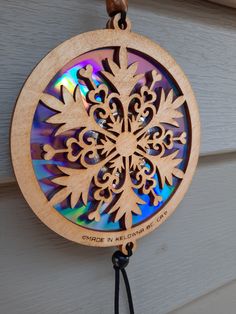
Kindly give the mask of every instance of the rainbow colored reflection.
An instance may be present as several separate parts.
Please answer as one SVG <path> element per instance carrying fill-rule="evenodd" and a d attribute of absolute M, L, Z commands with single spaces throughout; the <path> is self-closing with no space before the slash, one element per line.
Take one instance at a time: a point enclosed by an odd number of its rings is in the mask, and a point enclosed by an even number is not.
<path fill-rule="evenodd" d="M 76 163 L 71 163 L 63 156 L 55 156 L 52 160 L 48 161 L 43 159 L 43 145 L 48 144 L 58 148 L 62 148 L 67 138 L 75 135 L 76 130 L 72 130 L 56 137 L 54 135 L 56 126 L 45 122 L 50 117 L 56 113 L 47 107 L 41 102 L 39 102 L 34 117 L 31 134 L 31 149 L 32 161 L 36 177 L 45 196 L 49 199 L 55 191 L 58 186 L 50 180 L 61 173 L 56 166 L 70 167 L 77 168 Z M 99 74 L 103 67 L 102 61 L 107 58 L 112 59 L 116 47 L 95 50 L 81 55 L 64 66 L 50 82 L 44 91 L 61 100 L 61 86 L 64 86 L 73 94 L 75 87 L 79 84 L 83 97 L 84 107 L 89 107 L 86 97 L 88 90 L 87 86 L 79 81 L 77 75 L 78 70 L 89 64 L 93 66 L 93 81 L 97 86 L 101 83 L 105 83 Z M 73 209 L 68 206 L 69 202 L 65 201 L 56 205 L 55 209 L 72 222 L 89 229 L 101 231 L 117 231 L 122 229 L 121 223 L 110 220 L 110 215 L 105 212 L 106 204 L 101 208 L 101 218 L 99 222 L 89 220 L 87 214 L 91 206 L 90 202 L 85 205 L 80 201 Z M 161 87 L 166 91 L 173 89 L 176 97 L 182 94 L 177 84 L 164 68 L 157 62 L 149 58 L 145 55 L 133 50 L 128 50 L 128 59 L 129 63 L 138 62 L 137 74 L 142 73 L 146 73 L 156 69 L 162 74 L 162 80 L 156 84 L 156 89 Z M 156 206 L 153 205 L 148 195 L 138 195 L 147 203 L 144 205 L 139 205 L 143 215 L 133 215 L 133 226 L 136 226 L 149 218 L 159 211 L 166 204 L 177 189 L 180 181 L 174 177 L 172 186 L 166 184 L 162 190 L 158 185 L 155 188 L 156 193 L 162 197 L 162 201 Z M 186 169 L 188 158 L 188 149 L 191 142 L 187 116 L 188 112 L 187 105 L 180 107 L 184 117 L 178 119 L 179 124 L 178 133 L 187 132 L 187 144 L 183 145 L 179 143 L 175 143 L 173 150 L 179 149 L 178 158 L 182 158 L 183 160 L 179 167 L 182 170 Z M 142 85 L 147 83 L 145 78 L 138 82 Z M 157 179 L 157 173 L 154 178 Z M 174 130 L 176 129 L 169 127 Z"/>

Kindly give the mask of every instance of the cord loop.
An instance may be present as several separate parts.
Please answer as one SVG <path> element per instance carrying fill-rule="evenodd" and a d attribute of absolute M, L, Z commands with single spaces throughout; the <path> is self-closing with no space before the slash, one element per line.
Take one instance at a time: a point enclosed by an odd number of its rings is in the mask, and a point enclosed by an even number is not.
<path fill-rule="evenodd" d="M 112 29 L 126 31 L 131 31 L 131 22 L 127 15 L 125 11 L 121 11 L 111 18 L 109 20 L 107 23 L 107 27 L 108 29 Z"/>
<path fill-rule="evenodd" d="M 126 19 L 127 15 L 126 11 L 122 11 L 118 13 L 120 13 L 120 21 L 119 19 L 118 24 L 120 28 L 121 29 L 126 29 L 127 25 Z"/>

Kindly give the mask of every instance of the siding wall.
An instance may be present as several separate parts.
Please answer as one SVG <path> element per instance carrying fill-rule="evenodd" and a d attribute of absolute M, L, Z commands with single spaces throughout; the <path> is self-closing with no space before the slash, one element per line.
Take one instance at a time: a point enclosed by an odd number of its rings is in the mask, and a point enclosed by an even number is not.
<path fill-rule="evenodd" d="M 133 23 L 133 30 L 150 37 L 170 52 L 182 67 L 192 83 L 200 108 L 202 124 L 202 135 L 201 156 L 197 172 L 187 196 L 170 219 L 156 231 L 139 242 L 139 248 L 131 261 L 131 265 L 128 270 L 132 285 L 137 313 L 164 314 L 174 310 L 222 286 L 236 278 L 236 124 L 236 10 L 204 1 L 158 0 L 132 0 L 130 4 L 129 15 Z M 79 33 L 104 27 L 107 18 L 103 1 L 99 0 L 20 0 L 0 0 L 0 203 L 0 313 L 21 314 L 59 313 L 64 314 L 78 313 L 83 314 L 112 313 L 114 279 L 110 259 L 112 249 L 98 249 L 83 247 L 69 242 L 56 235 L 41 223 L 34 215 L 25 202 L 14 179 L 9 157 L 8 140 L 10 121 L 15 100 L 23 82 L 34 66 L 48 51 L 66 39 Z M 176 313 L 195 313 L 192 307 L 187 311 L 181 308 Z M 216 307 L 209 313 L 222 314 Z M 198 314 L 206 313 L 198 307 Z"/>

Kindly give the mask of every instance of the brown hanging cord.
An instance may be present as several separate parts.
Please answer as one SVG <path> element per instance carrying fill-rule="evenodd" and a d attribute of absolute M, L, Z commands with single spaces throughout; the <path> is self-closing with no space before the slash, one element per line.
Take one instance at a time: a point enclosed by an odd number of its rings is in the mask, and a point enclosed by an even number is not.
<path fill-rule="evenodd" d="M 128 9 L 128 0 L 106 0 L 106 6 L 108 15 L 111 17 L 115 16 L 118 13 L 123 13 L 121 12 L 127 13 Z"/>

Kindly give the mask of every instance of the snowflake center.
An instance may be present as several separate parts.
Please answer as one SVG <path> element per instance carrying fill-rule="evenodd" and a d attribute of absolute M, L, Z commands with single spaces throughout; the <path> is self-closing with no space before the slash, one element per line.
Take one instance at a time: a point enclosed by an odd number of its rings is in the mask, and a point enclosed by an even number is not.
<path fill-rule="evenodd" d="M 120 155 L 121 156 L 127 157 L 133 154 L 135 151 L 137 147 L 137 141 L 136 137 L 133 133 L 129 132 L 122 132 L 118 137 L 116 143 L 116 149 L 117 151 Z"/>

